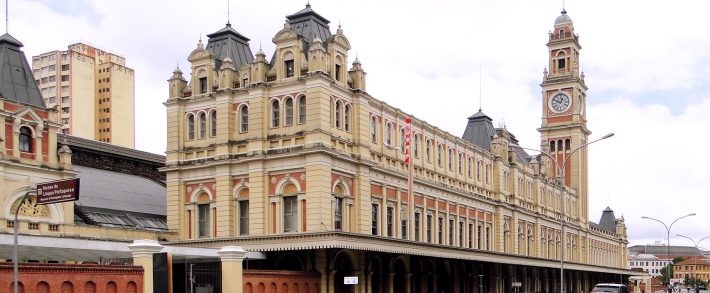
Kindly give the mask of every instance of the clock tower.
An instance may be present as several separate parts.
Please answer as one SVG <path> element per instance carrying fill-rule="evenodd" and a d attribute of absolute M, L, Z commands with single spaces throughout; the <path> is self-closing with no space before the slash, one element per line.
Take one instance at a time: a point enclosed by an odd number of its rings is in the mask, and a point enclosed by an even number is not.
<path fill-rule="evenodd" d="M 555 158 L 561 164 L 574 149 L 586 143 L 591 132 L 587 129 L 586 120 L 586 95 L 587 87 L 584 81 L 584 75 L 580 68 L 580 51 L 579 36 L 574 33 L 573 22 L 564 9 L 555 21 L 554 28 L 549 34 L 549 40 L 547 44 L 549 55 L 549 64 L 544 73 L 542 86 L 542 124 L 539 130 L 541 137 L 541 147 Z M 583 148 L 574 153 L 567 161 L 564 167 L 564 184 L 576 191 L 577 197 L 574 203 L 575 211 L 566 211 L 567 214 L 573 213 L 580 219 L 581 223 L 586 223 L 588 219 L 588 162 L 587 149 Z M 558 176 L 557 171 L 554 167 L 551 175 Z"/>

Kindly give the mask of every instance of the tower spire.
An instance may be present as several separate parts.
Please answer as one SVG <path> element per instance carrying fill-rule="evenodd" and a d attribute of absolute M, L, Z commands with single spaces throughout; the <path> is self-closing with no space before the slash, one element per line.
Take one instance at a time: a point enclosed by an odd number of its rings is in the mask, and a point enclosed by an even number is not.
<path fill-rule="evenodd" d="M 483 66 L 479 65 L 479 108 L 479 112 L 482 111 L 482 67 Z"/>
<path fill-rule="evenodd" d="M 227 0 L 227 26 L 231 26 L 230 21 L 230 0 Z"/>
<path fill-rule="evenodd" d="M 9 0 L 6 0 L 5 3 L 5 15 L 6 29 L 6 33 L 9 33 L 9 19 L 8 4 Z"/>

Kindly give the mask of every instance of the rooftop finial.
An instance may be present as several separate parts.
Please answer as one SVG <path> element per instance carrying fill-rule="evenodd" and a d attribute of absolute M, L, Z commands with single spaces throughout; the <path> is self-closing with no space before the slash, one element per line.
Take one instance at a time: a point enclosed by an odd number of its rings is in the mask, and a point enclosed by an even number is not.
<path fill-rule="evenodd" d="M 562 0 L 562 9 L 561 13 L 564 14 L 566 14 L 567 13 L 565 7 L 565 0 Z"/>
<path fill-rule="evenodd" d="M 306 7 L 309 8 L 311 7 L 310 2 L 310 0 L 308 0 L 307 3 Z"/>
<path fill-rule="evenodd" d="M 9 33 L 9 21 L 8 4 L 9 0 L 6 0 L 5 10 L 6 14 L 5 15 L 6 29 L 6 33 Z"/>
<path fill-rule="evenodd" d="M 230 20 L 230 0 L 227 0 L 227 22 L 226 26 L 231 27 Z"/>
<path fill-rule="evenodd" d="M 479 65 L 479 112 L 482 111 L 482 66 Z"/>

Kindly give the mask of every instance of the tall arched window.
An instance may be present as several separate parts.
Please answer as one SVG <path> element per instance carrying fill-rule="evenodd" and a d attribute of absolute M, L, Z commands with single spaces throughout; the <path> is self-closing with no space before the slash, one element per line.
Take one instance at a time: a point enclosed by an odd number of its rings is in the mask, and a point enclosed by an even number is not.
<path fill-rule="evenodd" d="M 459 153 L 458 158 L 458 171 L 461 176 L 463 173 L 463 154 L 461 153 Z"/>
<path fill-rule="evenodd" d="M 418 158 L 419 152 L 419 142 L 420 136 L 417 134 L 415 134 L 414 137 L 413 149 L 414 157 L 417 158 Z"/>
<path fill-rule="evenodd" d="M 565 36 L 565 31 L 564 29 L 560 29 L 559 32 L 559 38 L 564 38 Z"/>
<path fill-rule="evenodd" d="M 450 149 L 448 151 L 448 169 L 451 171 L 453 171 L 453 160 L 454 154 L 453 156 L 453 151 L 454 150 Z"/>
<path fill-rule="evenodd" d="M 187 118 L 188 140 L 193 140 L 195 137 L 195 118 L 193 114 L 189 114 Z"/>
<path fill-rule="evenodd" d="M 295 65 L 293 53 L 289 52 L 285 54 L 283 58 L 284 62 L 284 69 L 285 77 L 287 78 L 296 76 L 295 75 Z"/>
<path fill-rule="evenodd" d="M 400 150 L 403 155 L 405 152 L 405 140 L 406 142 L 405 128 L 403 127 L 401 128 L 400 129 Z"/>
<path fill-rule="evenodd" d="M 280 119 L 280 108 L 279 101 L 277 100 L 273 100 L 271 106 L 271 113 L 272 127 L 279 127 L 280 122 L 279 117 Z"/>
<path fill-rule="evenodd" d="M 298 232 L 298 211 L 297 188 L 293 183 L 289 183 L 284 186 L 282 190 L 283 198 L 283 230 L 285 233 L 290 232 Z"/>
<path fill-rule="evenodd" d="M 216 111 L 212 111 L 210 114 L 210 132 L 212 137 L 215 137 L 217 133 L 217 117 Z"/>
<path fill-rule="evenodd" d="M 301 124 L 305 123 L 306 119 L 306 98 L 305 96 L 301 96 L 299 99 L 298 103 L 299 111 L 299 124 Z"/>
<path fill-rule="evenodd" d="M 392 125 L 391 123 L 387 123 L 386 127 L 386 131 L 385 144 L 390 145 L 391 147 L 392 143 Z"/>
<path fill-rule="evenodd" d="M 241 107 L 240 112 L 240 128 L 241 132 L 248 132 L 248 107 L 245 105 Z"/>
<path fill-rule="evenodd" d="M 209 195 L 205 193 L 198 195 L 197 200 L 197 217 L 198 237 L 200 238 L 211 237 L 211 218 L 210 211 L 211 213 L 210 202 L 211 200 Z"/>
<path fill-rule="evenodd" d="M 472 176 L 472 168 L 473 170 L 472 163 L 472 158 L 470 157 L 468 157 L 468 177 L 471 178 Z"/>
<path fill-rule="evenodd" d="M 346 104 L 344 108 L 344 127 L 346 131 L 350 131 L 350 124 L 351 108 L 349 104 Z"/>
<path fill-rule="evenodd" d="M 285 102 L 285 126 L 291 126 L 293 123 L 294 108 L 293 107 L 293 99 L 291 98 L 287 98 Z"/>
<path fill-rule="evenodd" d="M 335 126 L 336 128 L 340 128 L 341 126 L 341 102 L 339 101 L 337 101 L 335 105 Z"/>
<path fill-rule="evenodd" d="M 442 165 L 442 148 L 441 144 L 438 144 L 437 147 L 437 163 L 440 168 Z"/>
<path fill-rule="evenodd" d="M 426 156 L 426 161 L 429 162 L 431 161 L 431 144 L 432 144 L 430 139 L 427 139 L 426 142 L 426 150 L 425 148 Z"/>
<path fill-rule="evenodd" d="M 335 188 L 333 193 L 334 199 L 334 219 L 333 228 L 336 230 L 343 230 L 343 221 L 344 199 L 346 195 L 345 188 L 339 183 Z"/>
<path fill-rule="evenodd" d="M 206 117 L 206 113 L 202 112 L 199 115 L 199 120 L 200 134 L 199 138 L 203 139 L 206 135 L 206 129 L 207 131 L 206 124 L 207 124 Z"/>
<path fill-rule="evenodd" d="M 477 180 L 480 181 L 481 179 L 481 173 L 482 169 L 481 171 L 482 166 L 480 165 L 482 165 L 481 161 L 477 161 L 476 170 Z"/>
<path fill-rule="evenodd" d="M 377 143 L 377 117 L 373 116 L 371 119 L 371 142 L 373 143 Z"/>
<path fill-rule="evenodd" d="M 20 127 L 19 140 L 19 150 L 23 152 L 33 152 L 32 143 L 32 132 L 29 127 L 25 126 Z"/>

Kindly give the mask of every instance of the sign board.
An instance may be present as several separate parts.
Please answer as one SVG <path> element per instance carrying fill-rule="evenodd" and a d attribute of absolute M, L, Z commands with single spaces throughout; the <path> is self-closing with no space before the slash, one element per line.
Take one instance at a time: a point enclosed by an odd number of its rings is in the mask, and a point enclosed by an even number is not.
<path fill-rule="evenodd" d="M 512 282 L 512 287 L 521 287 L 522 283 L 520 282 Z"/>
<path fill-rule="evenodd" d="M 357 285 L 358 283 L 358 277 L 356 276 L 352 276 L 348 277 L 344 277 L 344 284 L 347 285 Z"/>
<path fill-rule="evenodd" d="M 79 199 L 79 193 L 80 181 L 78 177 L 73 179 L 63 180 L 44 183 L 37 184 L 37 204 L 49 204 L 70 201 L 75 201 Z"/>

